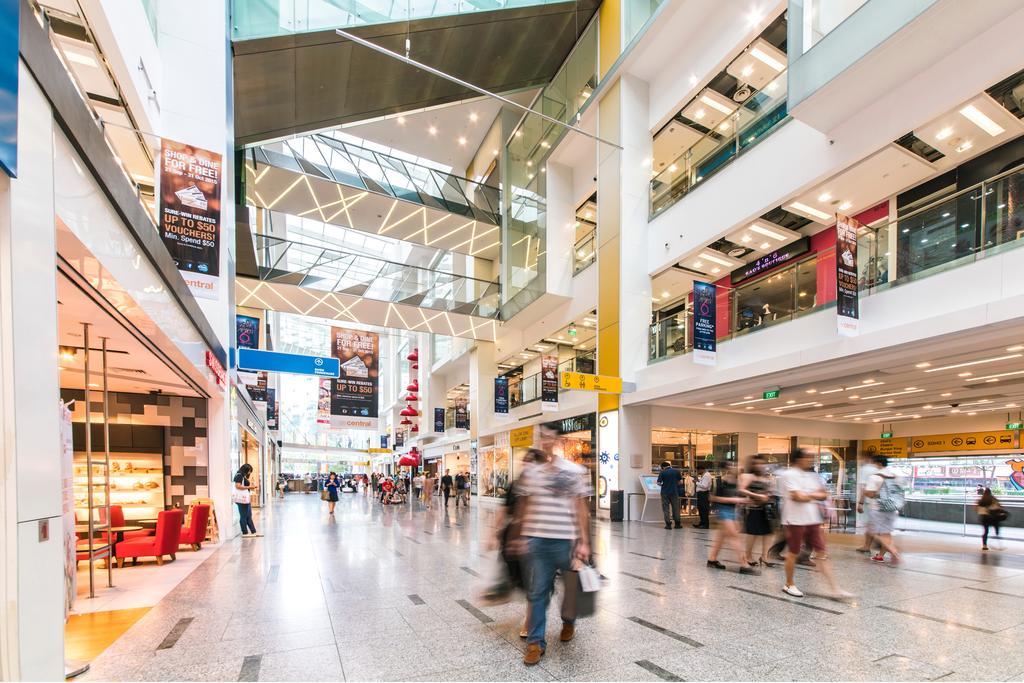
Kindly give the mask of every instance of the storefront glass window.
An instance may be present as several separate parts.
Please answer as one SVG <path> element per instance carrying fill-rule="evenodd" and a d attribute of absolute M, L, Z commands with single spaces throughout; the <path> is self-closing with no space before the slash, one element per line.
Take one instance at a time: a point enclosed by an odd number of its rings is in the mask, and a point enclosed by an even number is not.
<path fill-rule="evenodd" d="M 508 448 L 503 446 L 481 448 L 480 453 L 480 477 L 479 482 L 481 496 L 503 498 L 507 493 L 509 482 L 509 455 Z"/>
<path fill-rule="evenodd" d="M 734 293 L 734 307 L 733 317 L 737 331 L 757 328 L 773 324 L 778 321 L 790 319 L 794 313 L 811 309 L 816 305 L 817 295 L 817 258 L 811 258 L 752 282 L 738 286 Z"/>

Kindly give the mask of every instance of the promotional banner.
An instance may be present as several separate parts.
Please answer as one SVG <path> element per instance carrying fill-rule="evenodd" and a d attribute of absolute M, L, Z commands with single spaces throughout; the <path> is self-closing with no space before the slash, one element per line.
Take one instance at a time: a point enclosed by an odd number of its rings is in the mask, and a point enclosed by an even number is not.
<path fill-rule="evenodd" d="M 329 426 L 331 422 L 331 391 L 332 379 L 319 379 L 319 386 L 317 416 L 317 425 L 322 425 Z"/>
<path fill-rule="evenodd" d="M 395 448 L 402 448 L 405 444 L 405 432 L 402 430 L 397 430 L 395 436 Z"/>
<path fill-rule="evenodd" d="M 605 509 L 610 509 L 610 492 L 618 488 L 619 484 L 618 418 L 618 411 L 609 411 L 600 414 L 598 421 L 598 451 L 599 455 L 598 466 L 598 508 Z"/>
<path fill-rule="evenodd" d="M 61 457 L 62 504 L 64 540 L 64 577 L 65 589 L 64 602 L 66 619 L 73 608 L 77 597 L 77 537 L 75 531 L 76 522 L 74 480 L 74 448 L 71 404 L 62 402 L 60 406 L 61 419 L 60 423 Z"/>
<path fill-rule="evenodd" d="M 434 408 L 434 422 L 433 431 L 436 433 L 445 433 L 445 408 Z"/>
<path fill-rule="evenodd" d="M 279 430 L 278 419 L 278 404 L 276 400 L 276 389 L 272 388 L 266 389 L 267 403 L 267 428 L 271 430 Z"/>
<path fill-rule="evenodd" d="M 497 414 L 507 414 L 509 410 L 508 377 L 496 377 L 494 381 L 494 412 Z"/>
<path fill-rule="evenodd" d="M 558 360 L 557 356 L 542 356 L 541 361 L 541 405 L 542 411 L 558 411 Z"/>
<path fill-rule="evenodd" d="M 383 433 L 380 437 L 380 449 L 389 449 L 389 435 Z"/>
<path fill-rule="evenodd" d="M 377 430 L 378 424 L 379 336 L 375 333 L 331 327 L 332 354 L 340 362 L 340 377 L 333 381 L 330 408 L 332 428 L 367 429 Z"/>
<path fill-rule="evenodd" d="M 222 159 L 220 154 L 162 138 L 159 174 L 160 192 L 159 220 L 162 239 L 187 284 L 195 296 L 215 300 L 218 295 L 220 212 L 220 189 L 222 177 Z"/>
<path fill-rule="evenodd" d="M 250 397 L 253 402 L 268 402 L 268 390 L 267 386 L 268 380 L 268 372 L 261 371 L 256 374 L 256 382 L 252 385 L 246 385 L 246 389 Z"/>
<path fill-rule="evenodd" d="M 716 285 L 700 282 L 694 282 L 693 297 L 693 359 L 695 364 L 716 365 L 717 353 Z"/>
<path fill-rule="evenodd" d="M 260 319 L 255 317 L 242 315 L 236 315 L 236 344 L 238 348 L 259 349 L 259 336 Z"/>
<path fill-rule="evenodd" d="M 470 427 L 470 422 L 468 406 L 468 397 L 459 397 L 455 399 L 455 412 L 454 425 L 456 429 L 461 429 L 468 430 Z"/>
<path fill-rule="evenodd" d="M 858 230 L 861 226 L 856 220 L 837 214 L 836 228 L 837 232 L 836 255 L 837 287 L 837 315 L 838 333 L 843 336 L 854 336 L 858 333 L 859 317 L 857 251 Z"/>

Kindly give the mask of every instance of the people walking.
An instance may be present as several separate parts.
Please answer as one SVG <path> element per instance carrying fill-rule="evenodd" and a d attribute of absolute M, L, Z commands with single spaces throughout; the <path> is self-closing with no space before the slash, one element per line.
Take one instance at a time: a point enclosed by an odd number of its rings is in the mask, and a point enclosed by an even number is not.
<path fill-rule="evenodd" d="M 328 503 L 328 514 L 333 515 L 335 510 L 335 506 L 339 498 L 340 482 L 335 472 L 330 472 L 324 486 L 324 490 L 326 493 L 326 499 Z"/>
<path fill-rule="evenodd" d="M 253 470 L 252 465 L 246 463 L 241 465 L 234 478 L 234 488 L 232 499 L 236 504 L 239 514 L 239 521 L 242 537 L 259 537 L 263 535 L 257 532 L 253 521 L 251 499 L 252 491 L 258 490 L 258 482 L 250 482 L 250 476 Z"/>
<path fill-rule="evenodd" d="M 707 566 L 718 569 L 726 569 L 726 565 L 719 561 L 717 557 L 723 546 L 729 545 L 735 550 L 740 566 L 738 571 L 742 574 L 758 574 L 757 570 L 750 566 L 739 534 L 738 517 L 738 506 L 744 503 L 746 499 L 741 496 L 737 488 L 737 478 L 735 466 L 729 466 L 722 477 L 719 490 L 710 499 L 715 503 L 718 516 L 718 528 L 707 561 Z"/>
<path fill-rule="evenodd" d="M 312 477 L 311 473 L 307 472 L 304 478 L 304 489 L 306 494 L 310 493 L 313 490 L 315 490 L 313 477 Z"/>
<path fill-rule="evenodd" d="M 424 475 L 421 473 L 415 476 L 413 480 L 414 494 L 416 500 L 421 500 L 424 483 Z"/>
<path fill-rule="evenodd" d="M 710 515 L 710 497 L 713 481 L 711 475 L 703 465 L 697 468 L 698 476 L 695 485 L 699 522 L 693 525 L 695 528 L 710 529 L 709 513 Z"/>
<path fill-rule="evenodd" d="M 455 507 L 458 508 L 463 499 L 462 493 L 464 485 L 466 483 L 466 479 L 461 471 L 456 474 L 454 479 L 455 493 Z"/>
<path fill-rule="evenodd" d="M 432 510 L 432 503 L 436 481 L 433 473 L 428 471 L 423 480 L 422 501 L 427 507 L 428 510 Z"/>
<path fill-rule="evenodd" d="M 661 469 L 657 481 L 661 488 L 661 502 L 666 529 L 673 529 L 673 524 L 676 529 L 682 528 L 680 512 L 680 486 L 681 478 L 678 470 L 672 467 L 671 462 L 666 460 L 661 463 Z"/>
<path fill-rule="evenodd" d="M 773 531 L 770 512 L 773 508 L 773 499 L 767 474 L 767 463 L 763 457 L 755 454 L 750 460 L 746 471 L 740 476 L 738 488 L 741 495 L 745 497 L 745 511 L 743 529 L 746 536 L 746 558 L 750 566 L 776 567 L 768 558 L 769 543 Z M 760 540 L 760 553 L 757 562 L 751 561 L 754 545 Z"/>
<path fill-rule="evenodd" d="M 444 507 L 448 507 L 450 497 L 454 482 L 449 469 L 446 469 L 444 475 L 441 479 L 441 487 L 444 500 Z"/>
<path fill-rule="evenodd" d="M 459 494 L 462 498 L 465 506 L 468 507 L 470 503 L 471 491 L 471 476 L 469 471 L 464 471 L 463 474 L 464 481 L 462 486 L 459 490 Z"/>
<path fill-rule="evenodd" d="M 980 498 L 977 503 L 977 512 L 983 528 L 982 543 L 982 550 L 989 550 L 989 537 L 990 529 L 994 530 L 996 539 L 1000 539 L 1000 525 L 1008 518 L 1008 513 L 1001 505 L 989 488 L 984 488 Z"/>
<path fill-rule="evenodd" d="M 879 552 L 870 559 L 876 562 L 884 562 L 886 553 L 889 553 L 891 563 L 895 565 L 900 562 L 900 555 L 892 537 L 899 513 L 904 503 L 904 493 L 896 472 L 888 466 L 888 460 L 885 456 L 875 455 L 872 460 L 876 470 L 865 484 L 863 495 L 870 500 L 873 538 L 880 546 Z"/>
<path fill-rule="evenodd" d="M 782 522 L 786 526 L 788 551 L 785 561 L 785 583 L 782 590 L 792 597 L 803 597 L 804 593 L 795 585 L 794 576 L 795 566 L 802 547 L 805 543 L 813 550 L 819 566 L 835 597 L 844 598 L 852 596 L 838 587 L 833 573 L 822 528 L 823 516 L 820 503 L 828 499 L 828 493 L 820 476 L 813 469 L 813 453 L 801 448 L 793 455 L 793 467 L 785 476 L 782 486 L 786 501 L 782 507 Z"/>
<path fill-rule="evenodd" d="M 857 552 L 870 554 L 876 544 L 875 539 L 875 510 L 864 494 L 867 484 L 879 470 L 874 461 L 873 456 L 865 454 L 858 473 L 858 484 L 857 513 L 865 515 L 865 530 L 863 544 L 857 548 Z"/>
<path fill-rule="evenodd" d="M 574 561 L 589 562 L 591 554 L 588 497 L 593 493 L 584 468 L 555 454 L 552 449 L 557 433 L 542 425 L 538 430 L 538 448 L 547 458 L 546 462 L 533 464 L 525 468 L 518 482 L 518 495 L 512 533 L 521 554 L 525 542 L 530 571 L 529 592 L 530 609 L 526 651 L 523 662 L 528 666 L 538 664 L 548 647 L 545 639 L 547 612 L 557 571 L 570 572 Z M 564 642 L 572 640 L 575 632 L 575 619 L 563 612 L 563 624 L 559 639 Z"/>

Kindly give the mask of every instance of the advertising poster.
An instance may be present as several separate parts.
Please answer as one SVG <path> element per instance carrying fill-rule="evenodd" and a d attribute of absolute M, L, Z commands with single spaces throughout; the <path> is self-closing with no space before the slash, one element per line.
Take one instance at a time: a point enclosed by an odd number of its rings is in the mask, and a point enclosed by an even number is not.
<path fill-rule="evenodd" d="M 210 299 L 218 298 L 220 211 L 220 195 L 222 176 L 222 158 L 219 154 L 167 139 L 162 139 L 159 172 L 160 192 L 159 222 L 162 240 L 194 296 Z"/>
<path fill-rule="evenodd" d="M 402 448 L 405 444 L 405 432 L 400 429 L 395 432 L 395 448 Z"/>
<path fill-rule="evenodd" d="M 236 344 L 238 348 L 259 349 L 259 336 L 260 319 L 255 317 L 242 315 L 236 315 Z"/>
<path fill-rule="evenodd" d="M 389 444 L 389 435 L 383 433 L 380 437 L 380 449 L 388 449 L 389 447 L 388 442 Z"/>
<path fill-rule="evenodd" d="M 700 282 L 694 282 L 693 299 L 693 321 L 694 330 L 693 349 L 694 363 L 705 365 L 715 365 L 717 360 L 716 345 L 717 341 L 716 316 L 716 285 Z"/>
<path fill-rule="evenodd" d="M 541 407 L 543 411 L 558 411 L 558 387 L 559 383 L 558 372 L 558 360 L 557 356 L 542 356 L 541 361 Z"/>
<path fill-rule="evenodd" d="M 445 408 L 434 408 L 434 422 L 433 431 L 436 433 L 445 433 Z"/>
<path fill-rule="evenodd" d="M 64 602 L 66 618 L 73 609 L 77 595 L 77 537 L 75 531 L 76 522 L 74 480 L 74 451 L 71 403 L 61 402 L 60 408 L 61 418 L 60 424 L 61 456 L 62 505 L 64 540 L 64 569 L 65 589 Z"/>
<path fill-rule="evenodd" d="M 602 509 L 610 509 L 610 492 L 619 488 L 618 414 L 617 410 L 600 413 L 598 420 L 598 507 Z"/>
<path fill-rule="evenodd" d="M 507 414 L 509 410 L 508 377 L 496 377 L 494 381 L 494 410 L 495 414 Z"/>
<path fill-rule="evenodd" d="M 317 425 L 329 426 L 331 422 L 331 399 L 332 379 L 319 379 L 319 386 L 317 416 Z"/>
<path fill-rule="evenodd" d="M 468 397 L 459 397 L 455 399 L 455 412 L 454 425 L 456 429 L 461 429 L 468 430 L 470 427 L 470 422 L 468 406 Z"/>
<path fill-rule="evenodd" d="M 340 377 L 333 381 L 330 407 L 332 428 L 367 429 L 376 430 L 378 426 L 379 337 L 376 333 L 332 327 L 332 355 L 338 359 L 340 364 Z"/>
<path fill-rule="evenodd" d="M 278 404 L 276 400 L 276 389 L 268 388 L 266 390 L 267 402 L 267 428 L 271 430 L 278 430 Z"/>
<path fill-rule="evenodd" d="M 858 334 L 859 316 L 857 254 L 857 240 L 860 224 L 854 219 L 837 214 L 836 228 L 837 232 L 836 254 L 837 286 L 837 315 L 838 333 L 843 336 L 854 336 Z"/>
<path fill-rule="evenodd" d="M 268 402 L 267 395 L 268 373 L 264 371 L 256 372 L 256 382 L 252 385 L 246 385 L 246 389 L 250 397 L 253 402 Z"/>

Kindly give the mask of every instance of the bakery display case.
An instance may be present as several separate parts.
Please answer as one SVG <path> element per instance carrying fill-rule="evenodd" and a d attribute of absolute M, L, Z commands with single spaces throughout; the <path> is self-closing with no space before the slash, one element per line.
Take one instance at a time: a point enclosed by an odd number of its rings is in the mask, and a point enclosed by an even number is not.
<path fill-rule="evenodd" d="M 112 452 L 110 456 L 109 487 L 111 505 L 122 506 L 126 522 L 155 518 L 164 508 L 164 478 L 162 453 L 120 453 Z M 87 495 L 88 485 L 88 471 L 85 452 L 76 452 L 74 462 L 74 488 L 76 515 L 82 522 L 88 519 Z M 106 495 L 107 476 L 105 462 L 93 459 L 93 503 L 95 509 L 107 506 Z"/>

